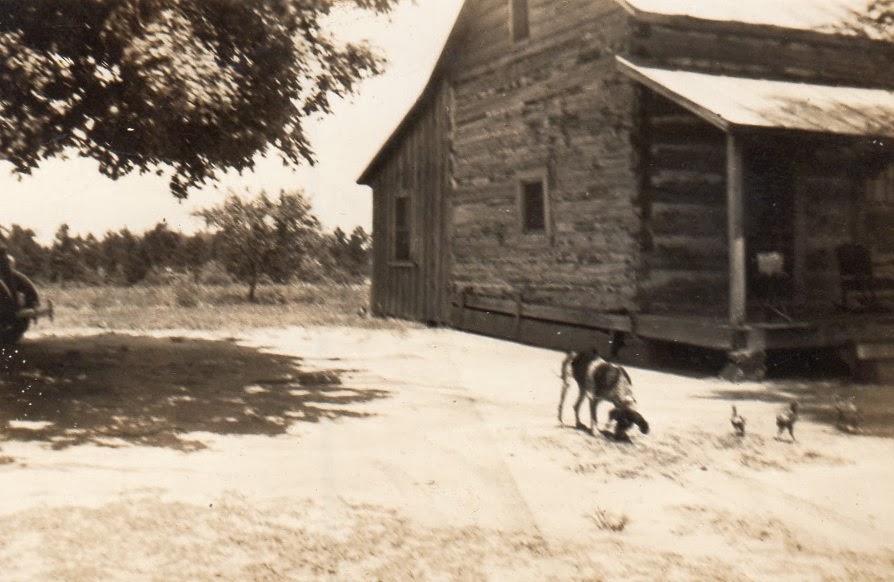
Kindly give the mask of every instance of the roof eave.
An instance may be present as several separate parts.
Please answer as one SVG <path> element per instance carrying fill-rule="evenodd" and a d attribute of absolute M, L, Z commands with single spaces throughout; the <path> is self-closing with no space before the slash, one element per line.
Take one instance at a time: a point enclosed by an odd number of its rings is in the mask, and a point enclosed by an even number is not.
<path fill-rule="evenodd" d="M 693 101 L 682 96 L 638 71 L 633 63 L 620 56 L 615 56 L 616 60 L 622 73 L 687 110 L 691 112 L 725 132 L 729 131 L 732 126 L 726 119 Z"/>
<path fill-rule="evenodd" d="M 451 30 L 430 75 L 419 96 L 397 126 L 382 144 L 366 167 L 356 180 L 357 184 L 369 186 L 373 174 L 394 145 L 405 128 L 413 121 L 427 101 L 442 75 L 453 46 L 456 42 L 460 25 L 469 6 L 469 2 L 464 1 Z"/>

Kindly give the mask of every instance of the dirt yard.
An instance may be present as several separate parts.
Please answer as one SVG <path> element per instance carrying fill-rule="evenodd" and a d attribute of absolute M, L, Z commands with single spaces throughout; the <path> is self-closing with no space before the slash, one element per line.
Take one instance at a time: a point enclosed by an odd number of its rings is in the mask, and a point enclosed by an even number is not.
<path fill-rule="evenodd" d="M 70 330 L 31 335 L 16 350 L 5 350 L 0 378 L 0 576 L 4 581 L 193 580 L 885 580 L 894 579 L 894 439 L 840 433 L 826 423 L 836 383 L 739 385 L 630 368 L 639 404 L 652 429 L 647 436 L 631 431 L 632 443 L 620 443 L 574 430 L 570 403 L 566 404 L 564 427 L 556 419 L 561 354 L 452 331 L 420 329 L 401 331 L 291 328 L 240 335 L 163 332 L 147 335 Z M 775 439 L 775 412 L 794 395 L 812 411 L 796 425 L 797 443 Z M 729 421 L 731 403 L 748 419 L 746 438 L 734 437 Z"/>

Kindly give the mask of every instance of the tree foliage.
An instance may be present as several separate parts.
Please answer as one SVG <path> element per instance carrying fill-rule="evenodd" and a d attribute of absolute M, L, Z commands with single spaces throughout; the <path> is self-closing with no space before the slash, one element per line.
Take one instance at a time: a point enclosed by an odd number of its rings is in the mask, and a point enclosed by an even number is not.
<path fill-rule="evenodd" d="M 334 270 L 343 274 L 347 281 L 354 281 L 361 280 L 369 275 L 371 243 L 371 237 L 361 226 L 357 226 L 349 236 L 340 228 L 336 228 L 328 239 L 329 255 Z"/>
<path fill-rule="evenodd" d="M 16 259 L 17 269 L 40 283 L 50 282 L 95 285 L 153 285 L 173 283 L 187 277 L 195 284 L 228 284 L 235 278 L 223 267 L 230 249 L 222 243 L 223 235 L 217 226 L 214 233 L 204 230 L 190 234 L 171 229 L 163 220 L 142 234 L 132 232 L 126 228 L 107 232 L 102 236 L 73 234 L 68 226 L 63 224 L 57 229 L 53 240 L 45 246 L 38 242 L 34 231 L 14 224 L 8 227 L 0 226 L 0 244 Z M 357 227 L 348 235 L 338 227 L 333 233 L 322 233 L 312 217 L 306 215 L 307 231 L 298 237 L 303 243 L 299 246 L 283 245 L 293 253 L 287 260 L 274 256 L 275 263 L 263 268 L 261 277 L 277 282 L 295 281 L 346 284 L 360 283 L 369 276 L 371 253 L 370 235 L 361 227 Z M 283 244 L 289 229 L 281 229 L 279 242 Z M 267 200 L 270 206 L 278 206 L 278 201 Z"/>
<path fill-rule="evenodd" d="M 113 179 L 131 172 L 173 169 L 170 184 L 173 195 L 185 198 L 189 188 L 213 179 L 222 171 L 251 169 L 255 155 L 276 149 L 289 163 L 313 162 L 313 151 L 303 124 L 309 116 L 330 111 L 330 97 L 350 94 L 358 80 L 379 71 L 382 62 L 367 45 L 339 44 L 324 28 L 325 18 L 337 4 L 380 12 L 390 10 L 395 0 L 0 0 L 0 157 L 10 161 L 18 172 L 28 173 L 44 159 L 71 151 L 98 160 L 100 171 Z"/>
<path fill-rule="evenodd" d="M 894 0 L 870 0 L 864 10 L 852 11 L 849 19 L 844 24 L 843 29 L 847 32 L 878 40 L 894 41 Z"/>
<path fill-rule="evenodd" d="M 287 193 L 282 191 L 277 200 L 273 200 L 266 193 L 262 192 L 255 198 L 247 201 L 231 193 L 223 203 L 215 207 L 201 210 L 197 213 L 215 233 L 215 253 L 229 273 L 249 286 L 248 299 L 255 300 L 255 290 L 264 275 L 277 282 L 285 282 L 300 268 L 301 262 L 310 256 L 312 250 L 319 247 L 321 228 L 318 219 L 312 214 L 310 204 L 300 192 Z"/>
<path fill-rule="evenodd" d="M 17 269 L 24 273 L 41 275 L 45 272 L 47 260 L 47 253 L 36 240 L 36 234 L 33 230 L 14 224 L 7 229 L 0 227 L 0 242 L 6 246 L 9 253 L 15 257 Z"/>
<path fill-rule="evenodd" d="M 67 224 L 63 224 L 57 229 L 50 253 L 50 266 L 52 280 L 62 283 L 78 280 L 83 273 L 83 269 L 78 241 L 70 235 L 70 229 Z"/>

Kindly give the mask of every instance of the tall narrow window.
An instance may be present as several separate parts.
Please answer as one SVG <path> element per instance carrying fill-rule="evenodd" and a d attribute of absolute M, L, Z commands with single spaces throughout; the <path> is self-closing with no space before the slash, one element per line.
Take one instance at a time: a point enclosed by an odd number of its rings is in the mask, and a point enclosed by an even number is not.
<path fill-rule="evenodd" d="M 394 247 L 393 256 L 395 261 L 409 261 L 411 257 L 410 254 L 410 199 L 405 196 L 400 196 L 395 198 L 394 214 L 395 218 L 394 229 Z"/>
<path fill-rule="evenodd" d="M 510 0 L 510 24 L 511 34 L 513 41 L 520 41 L 528 38 L 530 33 L 529 26 L 529 13 L 528 0 Z"/>
<path fill-rule="evenodd" d="M 894 205 L 894 164 L 890 164 L 877 175 L 869 180 L 867 184 L 868 201 L 873 204 L 886 205 Z"/>
<path fill-rule="evenodd" d="M 544 183 L 540 178 L 535 180 L 523 180 L 520 185 L 520 189 L 522 226 L 523 231 L 527 233 L 544 232 L 546 229 L 546 205 Z"/>

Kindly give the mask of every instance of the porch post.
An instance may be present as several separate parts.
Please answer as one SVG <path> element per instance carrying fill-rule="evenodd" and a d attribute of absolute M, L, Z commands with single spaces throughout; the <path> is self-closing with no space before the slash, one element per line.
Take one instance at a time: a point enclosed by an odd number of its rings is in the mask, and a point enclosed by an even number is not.
<path fill-rule="evenodd" d="M 729 318 L 732 325 L 743 325 L 746 318 L 746 269 L 744 183 L 743 154 L 740 140 L 731 133 L 727 133 L 726 143 L 727 175 L 727 197 L 729 261 Z"/>

